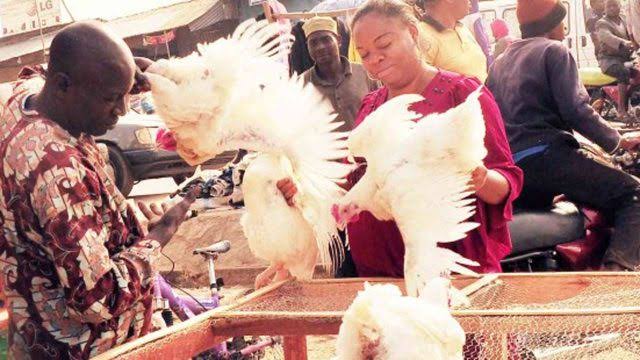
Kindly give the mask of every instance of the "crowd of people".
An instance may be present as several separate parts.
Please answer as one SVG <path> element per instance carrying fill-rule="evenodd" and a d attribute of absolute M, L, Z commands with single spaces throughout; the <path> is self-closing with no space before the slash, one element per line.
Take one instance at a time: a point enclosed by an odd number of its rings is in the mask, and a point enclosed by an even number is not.
<path fill-rule="evenodd" d="M 412 105 L 420 114 L 441 113 L 463 102 L 470 93 L 482 87 L 480 101 L 485 121 L 487 157 L 471 176 L 477 197 L 474 221 L 481 225 L 451 248 L 479 264 L 478 272 L 501 272 L 500 261 L 512 250 L 508 225 L 515 206 L 545 210 L 559 194 L 612 215 L 615 230 L 604 258 L 603 270 L 635 270 L 640 264 L 640 190 L 638 179 L 583 155 L 572 132 L 580 133 L 610 153 L 623 149 L 633 152 L 640 143 L 640 135 L 620 134 L 591 108 L 588 95 L 579 80 L 577 65 L 569 50 L 563 44 L 566 10 L 559 0 L 518 0 L 517 13 L 522 39 L 512 38 L 503 20 L 490 25 L 497 42 L 492 64 L 470 30 L 460 22 L 469 13 L 469 0 L 424 0 L 420 11 L 401 0 L 367 0 L 358 10 L 349 23 L 352 42 L 363 64 L 356 64 L 340 54 L 342 40 L 336 20 L 326 17 L 313 17 L 302 26 L 313 66 L 301 75 L 330 101 L 347 131 L 359 126 L 369 115 L 388 100 L 404 94 L 419 93 L 426 99 Z M 156 259 L 184 219 L 194 193 L 173 207 L 141 208 L 146 219 L 137 218 L 107 173 L 107 162 L 92 139 L 111 129 L 126 111 L 130 93 L 147 90 L 144 73 L 151 61 L 133 57 L 125 42 L 100 25 L 81 21 L 62 29 L 52 41 L 46 74 L 40 68 L 23 70 L 1 115 L 0 151 L 4 160 L 0 177 L 0 219 L 4 230 L 0 238 L 4 290 L 10 304 L 9 342 L 11 359 L 88 358 L 150 332 Z M 396 224 L 365 213 L 347 228 L 351 268 L 345 275 L 402 277 L 404 246 Z M 620 0 L 594 0 L 589 24 L 602 70 L 618 78 L 621 88 L 630 77 L 623 65 L 626 54 L 635 48 L 634 31 L 629 32 L 620 14 Z M 289 204 L 294 204 L 297 190 L 292 179 L 283 179 L 276 184 Z M 367 169 L 364 163 L 348 177 L 349 187 L 356 183 Z"/>

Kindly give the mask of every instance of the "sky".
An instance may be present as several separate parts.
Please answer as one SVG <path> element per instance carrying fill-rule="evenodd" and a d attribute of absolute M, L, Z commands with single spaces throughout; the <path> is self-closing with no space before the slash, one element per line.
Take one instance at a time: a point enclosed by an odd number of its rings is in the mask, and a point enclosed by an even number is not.
<path fill-rule="evenodd" d="M 185 0 L 65 0 L 69 10 L 77 20 L 93 18 L 99 17 L 105 19 L 111 19 L 116 17 L 120 17 L 171 4 Z M 62 13 L 66 15 L 63 6 Z"/>

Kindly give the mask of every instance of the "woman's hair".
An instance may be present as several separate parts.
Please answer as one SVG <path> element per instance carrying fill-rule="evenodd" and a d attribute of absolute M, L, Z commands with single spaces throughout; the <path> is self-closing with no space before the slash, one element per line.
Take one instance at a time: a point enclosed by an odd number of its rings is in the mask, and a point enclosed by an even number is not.
<path fill-rule="evenodd" d="M 401 0 L 368 0 L 360 6 L 354 15 L 351 21 L 351 29 L 353 30 L 357 22 L 367 15 L 373 13 L 379 14 L 389 18 L 396 18 L 408 25 L 418 26 L 418 20 L 413 8 L 405 2 Z"/>
<path fill-rule="evenodd" d="M 353 30 L 357 22 L 367 15 L 375 13 L 392 19 L 398 19 L 406 25 L 409 26 L 414 26 L 420 35 L 419 19 L 418 16 L 419 16 L 411 5 L 402 0 L 368 0 L 360 6 L 354 15 L 351 21 L 351 30 Z M 426 64 L 425 57 L 426 49 L 431 46 L 428 42 L 422 41 L 418 41 L 415 48 L 417 56 L 422 62 Z"/>

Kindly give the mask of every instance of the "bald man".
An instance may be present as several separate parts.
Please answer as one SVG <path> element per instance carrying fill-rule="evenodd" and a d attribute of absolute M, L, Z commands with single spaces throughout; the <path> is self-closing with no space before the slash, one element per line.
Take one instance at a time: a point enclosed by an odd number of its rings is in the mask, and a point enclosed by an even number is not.
<path fill-rule="evenodd" d="M 0 159 L 0 221 L 4 230 L 0 237 L 0 260 L 6 295 L 9 300 L 9 357 L 19 359 L 86 359 L 148 332 L 153 308 L 153 281 L 157 270 L 154 262 L 181 222 L 194 196 L 169 209 L 149 230 L 143 228 L 105 170 L 107 163 L 98 150 L 92 136 L 101 135 L 114 127 L 119 117 L 127 112 L 129 94 L 134 86 L 136 65 L 129 49 L 123 41 L 95 23 L 76 23 L 65 28 L 56 35 L 51 45 L 48 69 L 44 80 L 31 71 L 23 72 L 0 119 Z"/>

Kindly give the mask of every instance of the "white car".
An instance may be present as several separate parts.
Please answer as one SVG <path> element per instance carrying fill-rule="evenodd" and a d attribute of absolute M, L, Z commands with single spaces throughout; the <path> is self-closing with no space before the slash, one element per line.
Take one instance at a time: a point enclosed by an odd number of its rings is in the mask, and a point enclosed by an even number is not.
<path fill-rule="evenodd" d="M 195 169 L 180 158 L 176 152 L 159 149 L 155 144 L 156 134 L 163 124 L 156 115 L 142 114 L 131 109 L 126 115 L 120 118 L 114 129 L 97 138 L 96 141 L 106 145 L 110 162 L 114 170 L 116 183 L 123 195 L 127 196 L 131 190 L 135 182 L 147 179 L 168 177 L 172 177 L 178 184 L 194 173 Z M 214 169 L 221 168 L 234 158 L 236 152 L 226 152 L 204 164 L 203 169 Z"/>

